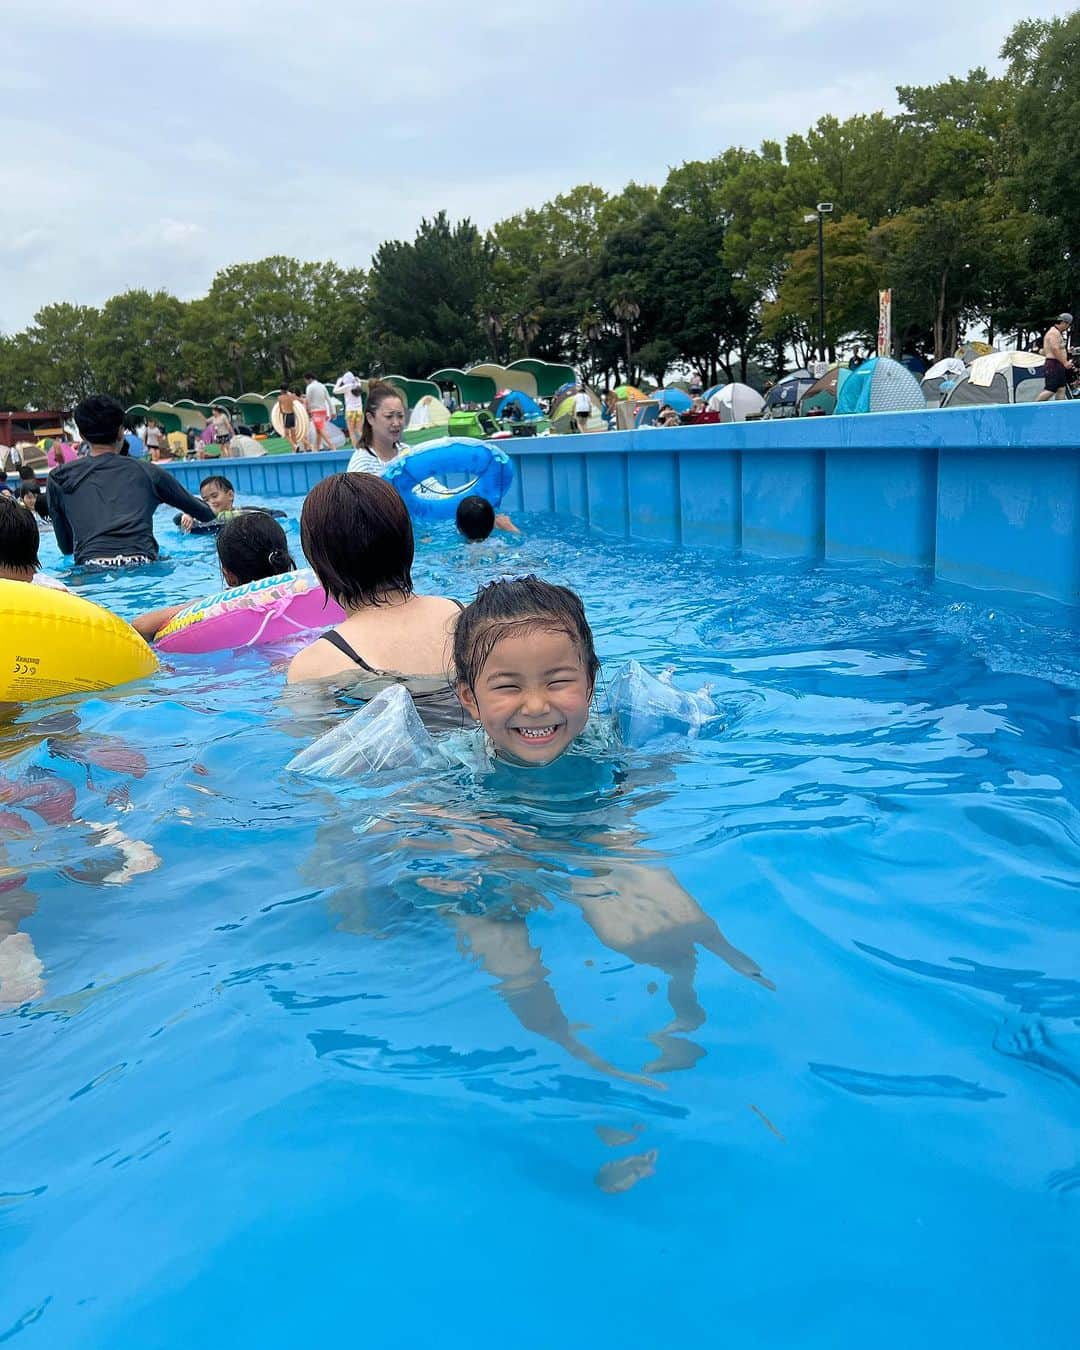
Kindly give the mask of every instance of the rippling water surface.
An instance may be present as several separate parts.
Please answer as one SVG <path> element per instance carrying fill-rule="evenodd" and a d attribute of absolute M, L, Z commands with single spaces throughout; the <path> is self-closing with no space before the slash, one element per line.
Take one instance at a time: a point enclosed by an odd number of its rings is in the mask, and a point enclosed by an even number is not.
<path fill-rule="evenodd" d="M 536 570 L 582 591 L 609 675 L 631 656 L 691 689 L 710 682 L 726 726 L 694 743 L 470 781 L 460 774 L 333 789 L 284 770 L 295 751 L 351 708 L 282 698 L 284 653 L 182 659 L 142 686 L 35 706 L 0 726 L 0 924 L 9 999 L 0 1016 L 0 1339 L 23 1347 L 566 1346 L 1044 1346 L 1075 1344 L 1080 1196 L 1077 757 L 1080 669 L 1075 614 L 1046 604 L 937 588 L 897 571 L 757 563 L 600 540 L 563 521 L 526 517 L 523 539 L 471 551 L 442 531 L 420 543 L 418 583 L 466 599 L 492 573 Z M 161 513 L 171 559 L 131 576 L 74 580 L 125 616 L 216 589 L 213 541 L 177 538 Z"/>

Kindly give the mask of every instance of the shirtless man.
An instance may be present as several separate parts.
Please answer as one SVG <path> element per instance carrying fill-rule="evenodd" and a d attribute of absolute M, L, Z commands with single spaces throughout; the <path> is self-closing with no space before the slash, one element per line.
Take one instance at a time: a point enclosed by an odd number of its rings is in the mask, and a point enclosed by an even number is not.
<path fill-rule="evenodd" d="M 1037 402 L 1064 398 L 1074 368 L 1069 359 L 1063 336 L 1073 322 L 1073 315 L 1063 311 L 1047 331 L 1043 339 L 1042 353 L 1045 359 L 1045 389 L 1038 395 Z"/>
<path fill-rule="evenodd" d="M 279 394 L 277 400 L 282 416 L 282 423 L 285 437 L 292 444 L 294 452 L 300 452 L 299 428 L 296 410 L 299 400 L 292 390 L 291 386 L 285 386 Z"/>

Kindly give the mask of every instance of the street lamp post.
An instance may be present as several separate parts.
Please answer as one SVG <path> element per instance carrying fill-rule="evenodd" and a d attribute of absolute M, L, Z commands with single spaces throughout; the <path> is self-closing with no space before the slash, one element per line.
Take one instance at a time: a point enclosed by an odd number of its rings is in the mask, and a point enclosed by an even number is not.
<path fill-rule="evenodd" d="M 826 360 L 825 341 L 825 290 L 824 267 L 824 237 L 823 230 L 824 216 L 833 212 L 833 204 L 829 202 L 822 202 L 817 204 L 814 212 L 804 215 L 804 222 L 809 223 L 816 220 L 818 233 L 818 320 L 817 343 L 819 359 L 823 364 Z"/>

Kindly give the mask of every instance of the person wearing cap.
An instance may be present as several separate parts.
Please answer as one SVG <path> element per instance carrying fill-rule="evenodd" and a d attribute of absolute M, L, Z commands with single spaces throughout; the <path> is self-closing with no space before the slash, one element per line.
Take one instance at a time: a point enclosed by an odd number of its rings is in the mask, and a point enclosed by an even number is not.
<path fill-rule="evenodd" d="M 1045 388 L 1038 396 L 1036 402 L 1064 398 L 1074 367 L 1069 358 L 1063 335 L 1072 325 L 1073 315 L 1063 311 L 1049 328 L 1044 336 L 1042 350 L 1045 361 Z"/>

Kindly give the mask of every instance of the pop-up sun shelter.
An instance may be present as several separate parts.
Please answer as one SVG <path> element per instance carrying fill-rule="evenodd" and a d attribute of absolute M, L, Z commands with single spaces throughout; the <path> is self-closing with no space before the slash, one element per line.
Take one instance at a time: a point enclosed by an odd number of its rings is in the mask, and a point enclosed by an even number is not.
<path fill-rule="evenodd" d="M 523 358 L 511 363 L 507 368 L 510 372 L 523 371 L 534 377 L 537 397 L 550 397 L 556 394 L 565 384 L 574 382 L 577 378 L 574 369 L 565 365 L 550 363 L 531 358 Z"/>
<path fill-rule="evenodd" d="M 1044 358 L 1039 354 L 1014 351 L 993 353 L 976 359 L 943 397 L 941 407 L 946 408 L 980 405 L 1033 402 L 1044 388 L 1045 370 Z"/>
<path fill-rule="evenodd" d="M 922 378 L 921 385 L 926 405 L 931 408 L 938 408 L 947 394 L 966 370 L 964 363 L 959 357 L 949 357 L 937 362 L 928 369 Z"/>
<path fill-rule="evenodd" d="M 537 395 L 537 381 L 534 375 L 527 370 L 522 369 L 506 368 L 493 363 L 483 363 L 472 367 L 469 373 L 475 376 L 486 376 L 495 382 L 495 391 L 505 389 L 523 392 L 535 399 Z"/>
<path fill-rule="evenodd" d="M 764 416 L 771 419 L 797 416 L 799 400 L 814 385 L 814 378 L 807 369 L 800 369 L 778 380 L 764 397 Z"/>
<path fill-rule="evenodd" d="M 888 357 L 873 357 L 864 361 L 847 375 L 840 384 L 835 411 L 837 415 L 869 412 L 881 412 L 925 409 L 925 402 L 919 380 L 904 366 Z"/>
<path fill-rule="evenodd" d="M 436 384 L 449 384 L 457 389 L 460 403 L 489 404 L 493 401 L 499 387 L 491 376 L 467 372 L 457 368 L 443 368 L 431 374 L 430 381 Z"/>
<path fill-rule="evenodd" d="M 735 382 L 724 386 L 709 399 L 708 406 L 709 410 L 718 413 L 721 422 L 740 422 L 759 416 L 765 408 L 765 401 L 757 391 L 745 384 Z"/>

